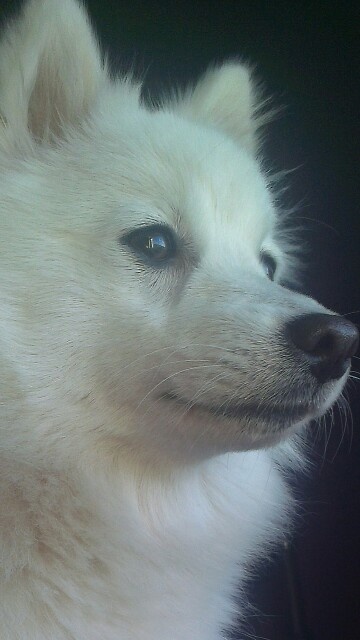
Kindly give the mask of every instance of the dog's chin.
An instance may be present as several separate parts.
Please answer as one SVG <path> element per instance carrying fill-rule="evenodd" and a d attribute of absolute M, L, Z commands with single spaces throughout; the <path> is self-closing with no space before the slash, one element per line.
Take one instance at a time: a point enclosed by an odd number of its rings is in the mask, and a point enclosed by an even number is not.
<path fill-rule="evenodd" d="M 261 402 L 241 403 L 225 403 L 218 405 L 191 403 L 173 392 L 162 395 L 162 400 L 182 408 L 182 419 L 193 421 L 197 424 L 207 424 L 207 428 L 204 432 L 204 439 L 217 429 L 219 433 L 219 441 L 224 439 L 225 448 L 235 451 L 267 448 L 275 446 L 285 439 L 302 431 L 313 420 L 325 414 L 338 396 L 340 392 L 334 392 L 325 399 L 314 401 L 303 401 L 292 404 L 282 403 L 274 404 Z"/>

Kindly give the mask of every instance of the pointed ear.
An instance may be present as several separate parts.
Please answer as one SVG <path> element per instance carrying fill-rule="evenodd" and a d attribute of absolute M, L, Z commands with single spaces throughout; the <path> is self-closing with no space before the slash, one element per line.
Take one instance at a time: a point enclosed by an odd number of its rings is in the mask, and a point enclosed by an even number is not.
<path fill-rule="evenodd" d="M 84 9 L 76 0 L 28 0 L 21 15 L 7 27 L 0 43 L 0 140 L 3 131 L 8 130 L 8 135 L 17 142 L 30 134 L 37 142 L 48 142 L 59 136 L 67 125 L 74 125 L 86 115 L 106 75 L 97 44 Z"/>
<path fill-rule="evenodd" d="M 210 70 L 201 78 L 193 89 L 187 92 L 177 105 L 177 110 L 194 120 L 209 124 L 225 132 L 233 139 L 252 152 L 256 152 L 257 142 L 256 130 L 259 125 L 256 115 L 257 111 L 257 99 L 255 87 L 248 67 L 242 63 L 230 62 L 220 67 Z"/>

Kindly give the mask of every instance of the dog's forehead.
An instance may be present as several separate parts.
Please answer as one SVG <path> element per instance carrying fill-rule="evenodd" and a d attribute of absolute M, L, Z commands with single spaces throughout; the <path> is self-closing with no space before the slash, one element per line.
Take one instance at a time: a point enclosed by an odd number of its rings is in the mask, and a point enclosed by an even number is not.
<path fill-rule="evenodd" d="M 215 128 L 188 120 L 170 112 L 151 113 L 143 109 L 118 114 L 116 104 L 105 119 L 99 119 L 83 140 L 84 147 L 74 149 L 78 159 L 76 179 L 90 180 L 88 187 L 95 197 L 104 196 L 116 224 L 128 231 L 135 227 L 161 223 L 169 225 L 194 242 L 198 249 L 218 245 L 223 239 L 229 247 L 245 238 L 248 245 L 258 246 L 271 231 L 275 218 L 271 195 L 258 161 L 237 142 Z M 98 207 L 91 207 L 97 218 L 104 204 L 101 200 Z M 71 166 L 71 180 L 75 179 Z"/>
<path fill-rule="evenodd" d="M 239 241 L 243 236 L 249 242 L 257 244 L 272 230 L 274 222 L 274 210 L 271 195 L 257 161 L 245 150 L 224 136 L 210 131 L 195 128 L 193 134 L 187 142 L 187 148 L 178 155 L 173 148 L 169 149 L 169 164 L 172 168 L 175 185 L 174 193 L 180 194 L 180 201 L 173 204 L 172 210 L 179 213 L 181 222 L 186 225 L 187 230 L 200 241 L 217 244 L 224 239 L 228 245 L 230 240 Z"/>
<path fill-rule="evenodd" d="M 210 241 L 218 242 L 223 238 L 228 242 L 232 235 L 234 240 L 245 236 L 248 242 L 252 240 L 257 243 L 259 238 L 271 230 L 273 223 L 273 209 L 271 199 L 264 180 L 254 160 L 239 150 L 233 157 L 209 158 L 190 179 L 186 196 L 186 202 L 183 212 L 187 224 L 195 235 L 200 235 Z"/>
<path fill-rule="evenodd" d="M 231 232 L 256 236 L 271 228 L 273 220 L 273 209 L 271 197 L 265 179 L 255 158 L 238 144 L 220 132 L 200 124 L 186 121 L 171 114 L 159 113 L 139 124 L 131 151 L 131 181 L 135 181 L 135 196 L 142 196 L 164 214 L 164 222 L 185 227 L 184 231 L 203 238 Z"/>

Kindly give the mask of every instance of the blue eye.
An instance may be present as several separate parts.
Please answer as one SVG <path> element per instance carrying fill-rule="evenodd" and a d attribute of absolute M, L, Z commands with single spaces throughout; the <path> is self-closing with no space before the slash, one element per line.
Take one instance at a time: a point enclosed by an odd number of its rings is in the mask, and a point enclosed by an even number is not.
<path fill-rule="evenodd" d="M 159 265 L 167 262 L 175 256 L 176 252 L 176 244 L 173 232 L 168 227 L 160 225 L 154 225 L 142 228 L 131 232 L 124 237 L 123 242 L 131 248 L 141 257 L 150 263 Z"/>
<path fill-rule="evenodd" d="M 266 275 L 269 279 L 269 280 L 273 281 L 275 276 L 277 265 L 275 260 L 270 254 L 266 252 L 262 252 L 260 258 L 262 264 Z"/>

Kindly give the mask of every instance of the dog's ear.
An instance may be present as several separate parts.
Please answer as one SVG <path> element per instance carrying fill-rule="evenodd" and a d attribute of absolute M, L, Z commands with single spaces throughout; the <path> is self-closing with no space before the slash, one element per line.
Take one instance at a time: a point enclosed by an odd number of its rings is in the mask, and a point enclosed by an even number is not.
<path fill-rule="evenodd" d="M 66 126 L 76 125 L 86 114 L 99 89 L 99 85 L 107 78 L 97 43 L 83 7 L 75 0 L 30 0 L 25 4 L 22 14 L 9 25 L 2 37 L 0 44 L 0 140 L 7 130 L 8 143 L 11 138 L 14 144 L 22 146 L 26 137 L 39 142 L 50 142 L 61 135 Z"/>
<path fill-rule="evenodd" d="M 249 67 L 237 62 L 228 62 L 220 67 L 211 69 L 199 80 L 193 89 L 187 91 L 183 97 L 178 100 L 176 108 L 181 113 L 194 120 L 209 124 L 216 128 L 225 132 L 233 139 L 252 152 L 256 151 L 258 139 L 256 134 L 260 124 L 258 115 L 259 105 L 258 92 L 252 79 Z"/>

